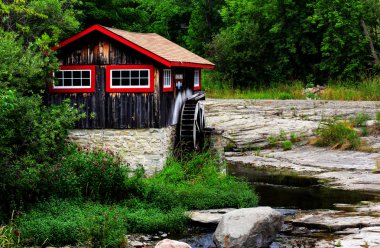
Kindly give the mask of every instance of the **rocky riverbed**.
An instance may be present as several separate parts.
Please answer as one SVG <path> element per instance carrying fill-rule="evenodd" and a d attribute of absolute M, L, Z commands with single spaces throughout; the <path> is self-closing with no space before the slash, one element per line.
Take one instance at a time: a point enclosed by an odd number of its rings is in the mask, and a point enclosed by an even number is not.
<path fill-rule="evenodd" d="M 286 100 L 282 101 L 266 100 L 208 100 L 204 102 L 207 115 L 207 126 L 215 128 L 223 131 L 224 146 L 230 147 L 234 151 L 245 151 L 243 152 L 225 152 L 226 160 L 232 164 L 242 164 L 253 167 L 270 168 L 280 171 L 291 171 L 325 180 L 332 187 L 354 190 L 370 191 L 380 193 L 380 174 L 374 174 L 373 171 L 380 162 L 380 134 L 362 138 L 368 143 L 368 152 L 332 150 L 328 148 L 321 148 L 308 145 L 308 139 L 313 136 L 321 120 L 334 117 L 351 118 L 360 113 L 365 113 L 373 117 L 380 111 L 380 102 L 350 102 L 342 101 Z M 289 136 L 293 135 L 302 138 L 291 151 L 285 151 L 278 149 L 266 149 L 269 144 L 268 139 L 282 134 Z"/>
<path fill-rule="evenodd" d="M 351 118 L 361 113 L 365 113 L 373 117 L 380 111 L 380 102 L 313 101 L 303 101 L 287 100 L 283 101 L 263 100 L 208 100 L 204 102 L 207 115 L 207 126 L 223 131 L 224 146 L 230 150 L 225 153 L 225 158 L 231 166 L 264 171 L 272 173 L 312 178 L 329 188 L 360 191 L 380 196 L 380 174 L 373 173 L 380 163 L 380 137 L 378 132 L 362 138 L 368 145 L 368 152 L 333 150 L 329 148 L 322 148 L 309 145 L 308 140 L 313 136 L 321 121 L 332 117 Z M 282 247 L 380 247 L 380 217 L 379 204 L 366 202 L 358 205 L 347 205 L 339 204 L 332 210 L 302 210 L 287 216 L 283 230 L 271 248 Z M 269 148 L 270 137 L 275 137 L 281 135 L 302 137 L 289 152 L 279 148 Z M 373 121 L 368 123 L 373 126 Z"/>

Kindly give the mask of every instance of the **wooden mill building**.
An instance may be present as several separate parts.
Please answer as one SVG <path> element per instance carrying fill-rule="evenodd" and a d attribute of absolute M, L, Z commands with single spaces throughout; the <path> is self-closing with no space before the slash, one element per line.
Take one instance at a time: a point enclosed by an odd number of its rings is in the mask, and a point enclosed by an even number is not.
<path fill-rule="evenodd" d="M 87 118 L 83 119 L 77 123 L 77 128 L 94 129 L 114 128 L 129 129 L 160 128 L 166 127 L 177 123 L 181 105 L 189 95 L 200 90 L 202 85 L 201 74 L 201 69 L 214 67 L 213 63 L 154 33 L 136 33 L 99 25 L 95 25 L 62 42 L 55 48 L 60 64 L 60 70 L 54 73 L 54 82 L 49 87 L 48 103 L 52 104 L 59 103 L 68 97 L 87 113 Z"/>
<path fill-rule="evenodd" d="M 49 87 L 47 99 L 49 104 L 59 103 L 68 98 L 83 111 L 87 113 L 87 117 L 79 121 L 75 129 L 70 131 L 69 139 L 79 145 L 96 148 L 108 148 L 118 153 L 132 169 L 140 165 L 145 168 L 146 174 L 151 175 L 163 168 L 167 157 L 173 148 L 175 132 L 179 130 L 183 133 L 197 133 L 199 126 L 196 121 L 202 121 L 202 112 L 196 108 L 192 119 L 193 128 L 188 131 L 184 128 L 187 124 L 173 126 L 178 123 L 180 114 L 187 115 L 187 110 L 182 110 L 192 101 L 186 101 L 188 97 L 201 90 L 202 82 L 202 69 L 212 69 L 215 65 L 174 43 L 156 34 L 147 34 L 130 32 L 98 25 L 95 25 L 60 43 L 57 47 L 52 48 L 57 52 L 60 65 L 60 69 L 54 73 L 53 79 Z M 185 118 L 181 118 L 185 123 Z"/>

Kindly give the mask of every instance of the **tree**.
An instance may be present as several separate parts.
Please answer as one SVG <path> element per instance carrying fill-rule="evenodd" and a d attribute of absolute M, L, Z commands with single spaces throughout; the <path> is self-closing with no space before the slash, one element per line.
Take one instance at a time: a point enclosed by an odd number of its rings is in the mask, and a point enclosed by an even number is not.
<path fill-rule="evenodd" d="M 321 41 L 319 49 L 321 56 L 321 60 L 317 65 L 318 69 L 325 74 L 325 77 L 334 79 L 337 78 L 353 78 L 357 77 L 359 73 L 364 72 L 366 68 L 371 68 L 371 63 L 369 53 L 368 41 L 364 34 L 361 24 L 362 20 L 366 20 L 367 7 L 365 1 L 348 0 L 336 0 L 332 1 L 322 0 L 318 0 L 309 5 L 313 8 L 313 13 L 308 19 L 311 23 L 316 24 L 316 29 L 321 35 Z"/>
<path fill-rule="evenodd" d="M 187 47 L 194 52 L 201 55 L 205 55 L 205 44 L 210 43 L 214 35 L 218 33 L 223 23 L 220 15 L 220 11 L 224 3 L 224 0 L 192 0 L 192 6 L 191 17 L 190 17 L 187 35 L 184 36 Z"/>
<path fill-rule="evenodd" d="M 225 27 L 214 38 L 209 47 L 213 61 L 217 64 L 219 74 L 236 86 L 246 87 L 288 80 L 299 80 L 322 83 L 328 80 L 345 79 L 354 79 L 375 68 L 377 51 L 379 44 L 378 36 L 380 13 L 380 2 L 373 0 L 358 1 L 352 0 L 336 0 L 332 1 L 322 0 L 279 0 L 269 1 L 259 0 L 243 1 L 226 0 L 226 6 L 222 8 L 221 15 Z M 366 14 L 371 10 L 371 14 Z"/>

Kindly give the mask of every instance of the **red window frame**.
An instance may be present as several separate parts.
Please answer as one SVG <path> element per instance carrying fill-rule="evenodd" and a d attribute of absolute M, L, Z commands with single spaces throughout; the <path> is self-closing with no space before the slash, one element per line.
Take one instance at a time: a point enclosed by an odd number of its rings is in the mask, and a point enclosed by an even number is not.
<path fill-rule="evenodd" d="M 162 82 L 163 92 L 172 92 L 174 89 L 173 76 L 173 72 L 170 68 L 166 68 L 162 70 Z M 165 70 L 170 70 L 171 82 L 170 87 L 165 87 Z"/>
<path fill-rule="evenodd" d="M 194 72 L 194 80 L 193 84 L 194 86 L 194 90 L 201 90 L 201 70 L 199 69 L 195 69 Z M 195 84 L 195 71 L 198 71 L 198 76 L 199 84 L 197 87 Z"/>
<path fill-rule="evenodd" d="M 60 66 L 60 70 L 90 70 L 90 77 L 91 75 L 90 83 L 90 87 L 86 88 L 79 87 L 77 88 L 73 86 L 74 87 L 66 87 L 68 88 L 63 87 L 55 88 L 54 85 L 54 81 L 53 83 L 49 85 L 49 92 L 54 93 L 91 93 L 95 92 L 95 77 L 96 75 L 95 70 L 95 66 L 93 65 L 76 65 L 74 66 L 68 65 L 64 66 Z"/>
<path fill-rule="evenodd" d="M 106 92 L 113 93 L 125 92 L 130 93 L 150 93 L 154 92 L 154 67 L 151 65 L 110 65 L 106 66 Z M 111 71 L 114 70 L 132 70 L 141 69 L 141 70 L 145 69 L 149 70 L 149 76 L 148 86 L 146 87 L 134 87 L 129 86 L 113 88 L 111 85 L 111 78 L 112 74 Z"/>

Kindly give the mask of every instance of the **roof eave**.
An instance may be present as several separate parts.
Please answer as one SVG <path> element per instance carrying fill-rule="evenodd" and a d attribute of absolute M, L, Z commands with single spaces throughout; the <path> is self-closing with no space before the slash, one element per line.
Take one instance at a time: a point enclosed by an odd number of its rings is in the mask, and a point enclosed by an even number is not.
<path fill-rule="evenodd" d="M 211 69 L 215 68 L 215 65 L 211 63 L 209 64 L 192 63 L 190 62 L 171 62 L 171 66 L 169 67 L 189 67 L 203 69 Z"/>
<path fill-rule="evenodd" d="M 212 69 L 216 66 L 210 62 L 209 64 L 205 64 L 188 62 L 177 62 L 169 61 L 130 41 L 119 35 L 100 25 L 96 24 L 85 30 L 59 43 L 59 45 L 51 48 L 54 51 L 64 47 L 73 42 L 95 31 L 98 31 L 138 51 L 168 67 L 184 67 L 203 68 Z"/>

